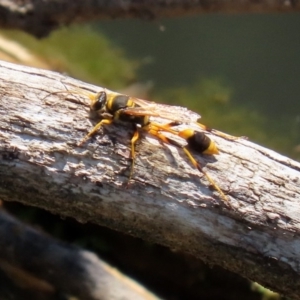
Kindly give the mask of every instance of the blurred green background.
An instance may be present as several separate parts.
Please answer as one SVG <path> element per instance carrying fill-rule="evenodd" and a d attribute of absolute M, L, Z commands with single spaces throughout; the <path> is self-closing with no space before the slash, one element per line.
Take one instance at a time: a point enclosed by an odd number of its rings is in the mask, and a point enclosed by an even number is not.
<path fill-rule="evenodd" d="M 32 51 L 42 65 L 84 80 L 115 90 L 154 101 L 185 106 L 200 113 L 202 117 L 202 123 L 233 135 L 246 136 L 251 140 L 295 159 L 300 160 L 300 37 L 299 33 L 300 19 L 298 14 L 256 15 L 219 15 L 215 14 L 157 21 L 150 23 L 137 20 L 107 21 L 81 26 L 76 26 L 56 31 L 48 39 L 38 40 L 19 32 L 1 32 L 4 36 L 18 42 Z M 72 221 L 63 222 L 44 212 L 29 209 L 25 214 L 30 222 L 37 222 L 52 234 L 70 242 L 76 242 L 99 253 L 102 257 L 139 280 L 167 299 L 272 299 L 279 297 L 254 285 L 255 292 L 251 291 L 249 282 L 218 268 L 211 269 L 199 262 L 195 264 L 194 259 L 159 246 L 149 245 L 139 240 L 92 225 L 79 225 Z M 24 208 L 13 206 L 14 211 L 23 212 Z M 120 253 L 114 249 L 127 248 Z M 170 269 L 169 275 L 160 271 Z M 164 257 L 164 266 L 160 257 Z M 156 278 L 152 280 L 154 271 Z M 155 261 L 160 264 L 155 267 Z"/>

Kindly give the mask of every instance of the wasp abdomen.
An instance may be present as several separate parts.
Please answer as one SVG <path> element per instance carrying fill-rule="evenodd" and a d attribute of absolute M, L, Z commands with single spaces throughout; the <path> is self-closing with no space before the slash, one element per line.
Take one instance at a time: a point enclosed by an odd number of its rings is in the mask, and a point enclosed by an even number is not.
<path fill-rule="evenodd" d="M 211 139 L 207 137 L 204 133 L 196 131 L 194 131 L 194 134 L 188 138 L 187 138 L 186 142 L 187 141 L 189 148 L 190 148 L 198 152 L 202 153 L 209 148 L 210 142 L 211 144 Z"/>
<path fill-rule="evenodd" d="M 188 145 L 189 148 L 200 153 L 208 154 L 212 155 L 214 154 L 218 154 L 219 152 L 215 143 L 206 135 L 202 132 L 196 131 L 192 129 L 185 129 L 179 133 L 179 136 L 183 138 L 187 141 Z"/>

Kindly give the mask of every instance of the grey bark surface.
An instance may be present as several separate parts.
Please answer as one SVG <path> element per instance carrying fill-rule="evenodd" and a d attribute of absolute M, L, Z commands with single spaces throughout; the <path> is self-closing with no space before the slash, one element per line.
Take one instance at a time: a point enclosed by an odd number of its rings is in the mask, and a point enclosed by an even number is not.
<path fill-rule="evenodd" d="M 0 24 L 1 28 L 20 29 L 38 37 L 42 37 L 48 35 L 51 31 L 60 26 L 81 22 L 90 22 L 93 20 L 114 19 L 119 18 L 138 18 L 142 20 L 152 20 L 164 17 L 173 17 L 216 12 L 229 13 L 249 13 L 292 12 L 299 11 L 300 5 L 298 0 L 267 0 L 269 1 L 255 0 L 233 0 L 229 1 L 217 0 L 170 0 L 160 1 L 138 0 L 133 1 L 115 0 L 106 1 L 102 0 L 92 0 L 78 1 L 62 0 L 58 1 L 54 0 L 47 0 L 41 1 L 37 0 L 15 1 L 0 0 Z"/>
<path fill-rule="evenodd" d="M 130 150 L 129 143 L 133 130 L 116 124 L 106 127 L 80 147 L 76 145 L 97 122 L 89 113 L 89 99 L 78 95 L 63 94 L 49 95 L 49 93 L 79 87 L 96 92 L 102 89 L 53 72 L 0 62 L 0 199 L 7 201 L 17 201 L 42 208 L 63 216 L 70 216 L 81 222 L 93 222 L 157 243 L 191 254 L 211 264 L 216 264 L 262 284 L 295 299 L 300 299 L 300 243 L 299 234 L 300 196 L 299 192 L 300 176 L 300 164 L 275 152 L 242 139 L 231 141 L 207 133 L 218 145 L 221 153 L 217 156 L 196 155 L 197 159 L 229 198 L 229 205 L 225 203 L 202 175 L 189 164 L 181 150 L 173 146 L 165 147 L 145 133 L 136 146 L 137 158 L 132 183 L 126 188 L 130 162 Z"/>

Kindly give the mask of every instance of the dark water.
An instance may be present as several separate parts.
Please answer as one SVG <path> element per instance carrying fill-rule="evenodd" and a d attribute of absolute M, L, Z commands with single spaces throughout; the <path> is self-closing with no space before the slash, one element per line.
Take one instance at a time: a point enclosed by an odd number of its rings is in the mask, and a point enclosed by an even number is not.
<path fill-rule="evenodd" d="M 149 23 L 135 20 L 115 21 L 104 22 L 99 25 L 99 30 L 103 31 L 116 43 L 125 48 L 129 55 L 149 60 L 151 63 L 142 67 L 141 80 L 154 80 L 156 88 L 191 84 L 200 77 L 219 77 L 224 78 L 235 88 L 234 101 L 251 103 L 269 114 L 300 113 L 300 14 L 279 14 L 277 15 L 211 15 L 160 21 Z M 161 31 L 162 26 L 165 30 Z"/>

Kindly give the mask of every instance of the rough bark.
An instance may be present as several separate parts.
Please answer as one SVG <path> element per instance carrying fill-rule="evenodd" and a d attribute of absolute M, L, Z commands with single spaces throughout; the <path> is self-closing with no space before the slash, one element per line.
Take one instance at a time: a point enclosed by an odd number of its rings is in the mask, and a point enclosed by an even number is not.
<path fill-rule="evenodd" d="M 147 291 L 142 287 L 102 261 L 94 254 L 74 246 L 59 242 L 32 228 L 18 221 L 0 209 L 0 244 L 1 248 L 0 259 L 0 296 L 2 300 L 8 299 L 21 300 L 28 299 L 43 300 L 66 299 L 91 300 L 132 299 L 141 300 L 152 300 L 159 299 Z"/>
<path fill-rule="evenodd" d="M 151 20 L 164 17 L 168 17 L 183 16 L 195 14 L 218 12 L 227 13 L 245 13 L 262 12 L 266 13 L 275 12 L 286 12 L 299 11 L 300 7 L 298 0 L 272 0 L 266 1 L 249 0 L 245 1 L 237 0 L 232 1 L 212 0 L 178 0 L 152 1 L 146 0 L 132 1 L 112 0 L 108 1 L 98 0 L 75 1 L 65 0 L 47 0 L 41 1 L 37 0 L 17 1 L 12 1 L 0 0 L 0 26 L 3 28 L 18 28 L 38 37 L 42 37 L 48 35 L 51 31 L 60 26 L 80 22 L 89 22 L 93 20 L 113 19 L 120 18 L 138 18 L 144 20 Z"/>
<path fill-rule="evenodd" d="M 198 160 L 229 198 L 229 204 L 225 203 L 202 175 L 189 164 L 181 150 L 173 146 L 164 147 L 156 140 L 146 134 L 137 145 L 137 160 L 131 185 L 126 188 L 130 160 L 129 141 L 133 130 L 120 125 L 110 125 L 79 148 L 77 144 L 96 122 L 89 114 L 89 100 L 78 95 L 48 94 L 56 91 L 80 87 L 95 91 L 102 89 L 53 72 L 0 62 L 0 199 L 7 201 L 17 201 L 42 208 L 63 216 L 70 216 L 81 222 L 93 222 L 157 243 L 189 253 L 207 262 L 219 265 L 296 299 L 300 296 L 299 262 L 300 164 L 292 160 L 243 139 L 231 141 L 207 133 L 218 145 L 221 153 L 216 157 L 196 155 Z"/>

